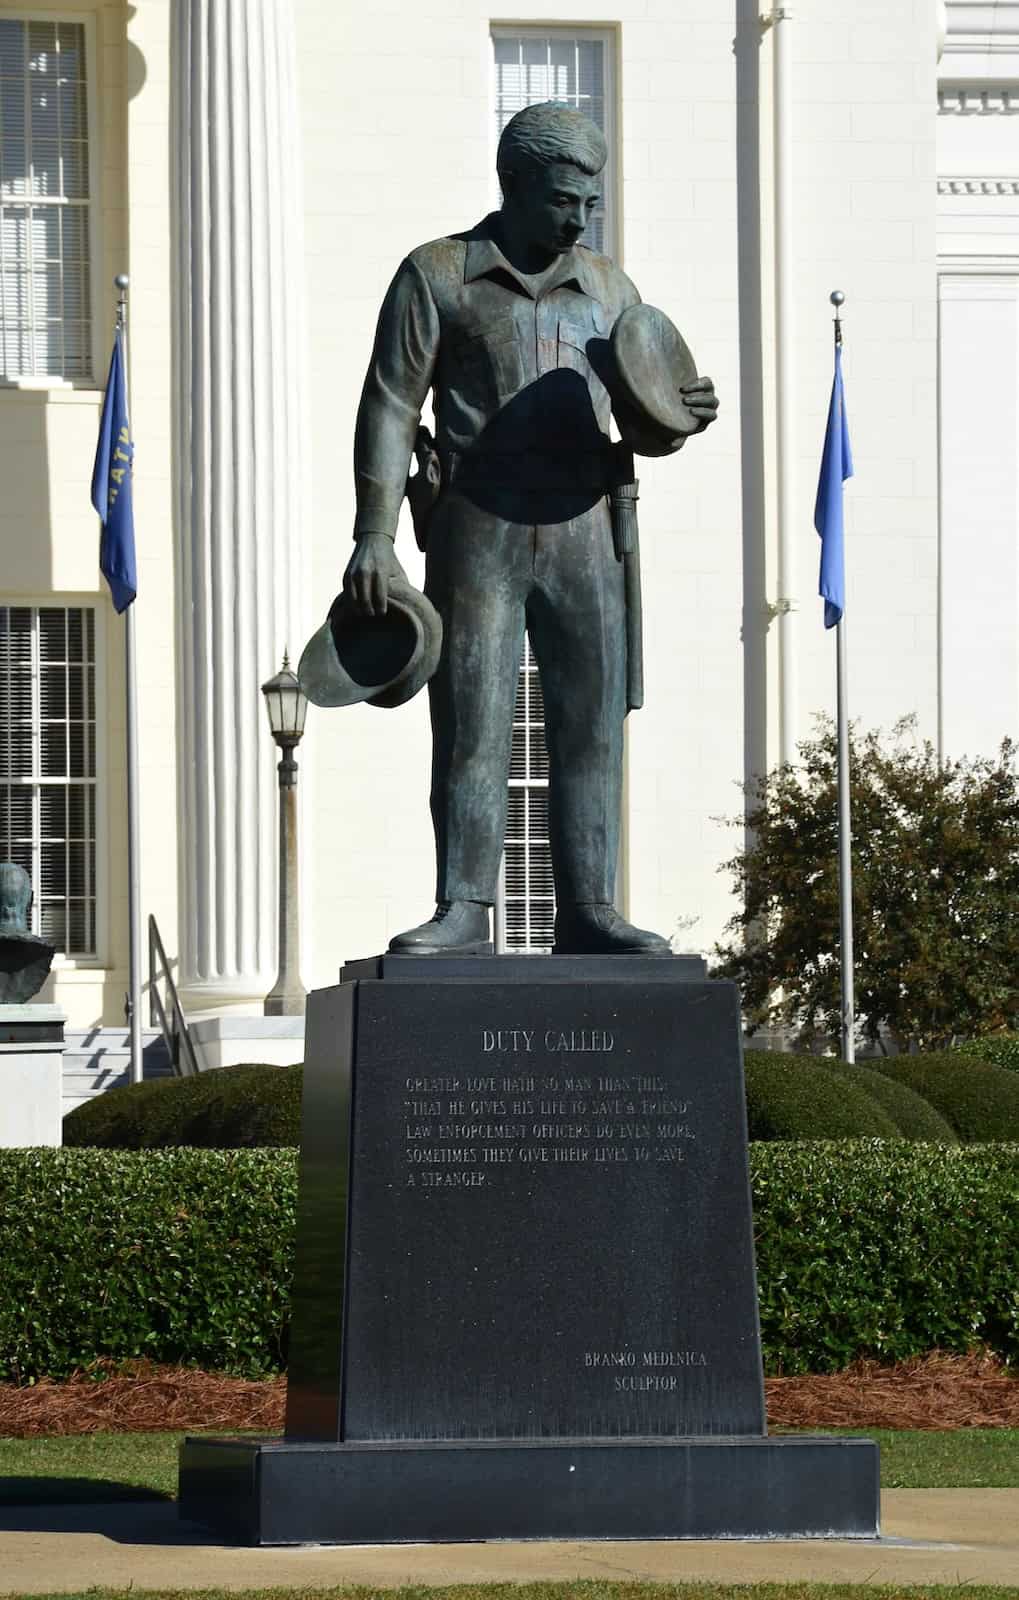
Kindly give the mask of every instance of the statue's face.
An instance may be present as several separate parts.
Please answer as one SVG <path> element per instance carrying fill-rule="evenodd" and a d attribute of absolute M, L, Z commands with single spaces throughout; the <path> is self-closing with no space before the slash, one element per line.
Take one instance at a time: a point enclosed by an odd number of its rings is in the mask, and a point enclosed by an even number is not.
<path fill-rule="evenodd" d="M 511 201 L 520 225 L 533 245 L 551 254 L 560 255 L 570 249 L 582 235 L 601 194 L 601 177 L 590 177 L 575 166 L 565 163 L 532 167 L 514 185 Z"/>

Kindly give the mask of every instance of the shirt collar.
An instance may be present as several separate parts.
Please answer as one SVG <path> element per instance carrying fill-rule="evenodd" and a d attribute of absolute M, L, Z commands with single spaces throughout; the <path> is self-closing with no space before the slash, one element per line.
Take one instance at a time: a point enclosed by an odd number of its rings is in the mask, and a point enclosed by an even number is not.
<path fill-rule="evenodd" d="M 508 277 L 529 298 L 536 298 L 533 285 L 511 265 L 495 240 L 494 229 L 496 214 L 492 214 L 467 239 L 464 273 L 465 284 L 486 276 Z M 555 268 L 542 284 L 542 297 L 559 287 L 572 286 L 592 298 L 598 298 L 598 292 L 583 247 L 574 246 L 559 259 Z"/>

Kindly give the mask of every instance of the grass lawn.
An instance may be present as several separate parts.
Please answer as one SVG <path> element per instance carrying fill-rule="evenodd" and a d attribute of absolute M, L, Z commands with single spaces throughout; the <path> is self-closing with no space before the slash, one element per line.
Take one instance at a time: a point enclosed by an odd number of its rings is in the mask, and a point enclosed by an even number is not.
<path fill-rule="evenodd" d="M 172 1498 L 176 1492 L 178 1432 L 44 1437 L 24 1440 L 0 1439 L 0 1504 L 63 1503 L 148 1498 Z M 1019 1487 L 1019 1430 L 989 1429 L 944 1432 L 853 1430 L 857 1435 L 875 1438 L 881 1446 L 883 1488 L 964 1487 Z"/>
<path fill-rule="evenodd" d="M 410 1586 L 390 1590 L 357 1586 L 326 1588 L 268 1588 L 256 1590 L 144 1590 L 144 1600 L 380 1600 L 384 1596 L 388 1600 L 928 1600 L 1017 1600 L 1018 1588 L 960 1584 L 948 1586 L 853 1585 L 808 1583 L 710 1584 L 706 1583 L 670 1584 L 577 1580 L 573 1581 L 511 1584 L 471 1584 L 438 1587 Z M 138 1600 L 139 1591 L 94 1588 L 51 1596 L 33 1596 L 31 1600 Z"/>

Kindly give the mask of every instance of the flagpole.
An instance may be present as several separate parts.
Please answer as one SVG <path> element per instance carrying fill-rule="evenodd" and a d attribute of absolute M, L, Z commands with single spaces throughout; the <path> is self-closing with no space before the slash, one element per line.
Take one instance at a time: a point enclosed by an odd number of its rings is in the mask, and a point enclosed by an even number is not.
<path fill-rule="evenodd" d="M 125 1010 L 129 1030 L 130 1082 L 136 1084 L 142 1082 L 143 1068 L 141 1029 L 141 951 L 142 947 L 139 857 L 138 792 L 138 727 L 136 645 L 134 601 L 125 609 L 127 823 L 129 954 L 129 981 Z M 128 274 L 118 274 L 114 280 L 117 291 L 116 327 L 121 338 L 124 374 L 125 400 L 129 417 L 128 336 Z"/>
<path fill-rule="evenodd" d="M 852 849 L 848 703 L 844 612 L 836 625 L 838 805 L 841 982 L 841 1042 L 843 1059 L 849 1063 L 855 1062 L 854 1016 L 855 1012 L 852 887 Z M 841 290 L 831 292 L 830 301 L 835 308 L 834 337 L 836 353 L 843 343 L 840 313 L 845 297 Z"/>

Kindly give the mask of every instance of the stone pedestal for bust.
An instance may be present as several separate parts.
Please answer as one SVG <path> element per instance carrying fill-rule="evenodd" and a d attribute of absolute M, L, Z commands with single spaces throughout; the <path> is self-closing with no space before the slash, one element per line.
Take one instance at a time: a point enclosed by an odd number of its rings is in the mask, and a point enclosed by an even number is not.
<path fill-rule="evenodd" d="M 311 995 L 308 1006 L 300 1191 L 285 1439 L 187 1439 L 182 1450 L 180 1513 L 255 1543 L 452 1541 L 500 1538 L 876 1537 L 878 1513 L 877 1447 L 865 1440 L 767 1438 L 753 1252 L 738 1000 L 733 986 L 705 980 L 701 962 L 676 958 L 387 957 L 348 965 L 338 986 Z"/>
<path fill-rule="evenodd" d="M 0 1148 L 62 1145 L 62 1062 L 66 1014 L 56 1005 L 27 1003 L 23 1004 L 0 1004 Z"/>

